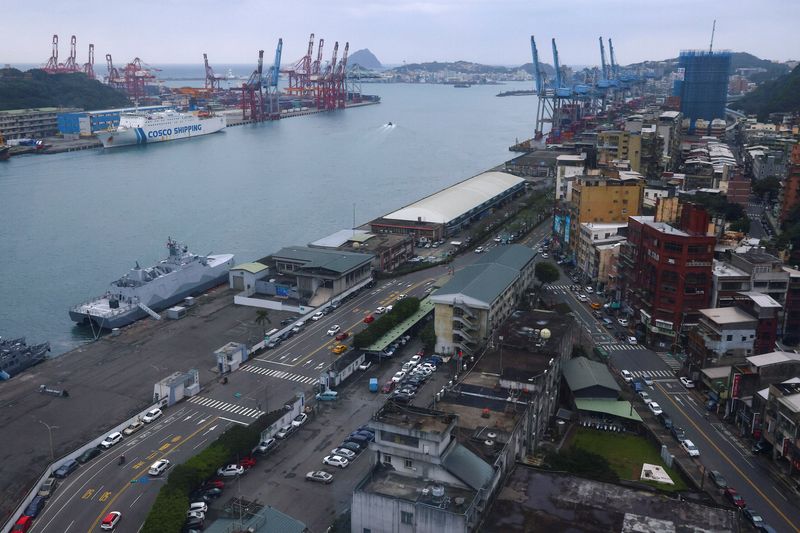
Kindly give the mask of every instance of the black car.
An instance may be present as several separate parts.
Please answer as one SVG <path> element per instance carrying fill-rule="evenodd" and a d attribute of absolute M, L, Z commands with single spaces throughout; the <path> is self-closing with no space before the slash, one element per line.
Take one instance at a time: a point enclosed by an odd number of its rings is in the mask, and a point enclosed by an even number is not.
<path fill-rule="evenodd" d="M 671 429 L 673 426 L 673 422 L 670 416 L 664 412 L 663 412 L 657 416 L 658 419 L 665 428 L 666 429 Z"/>
<path fill-rule="evenodd" d="M 281 326 L 286 326 L 294 322 L 295 321 L 291 318 L 285 318 L 287 319 L 283 319 L 280 323 Z"/>
<path fill-rule="evenodd" d="M 94 447 L 96 448 L 91 448 L 82 453 L 77 459 L 78 463 L 84 464 L 98 456 L 102 453 L 102 449 Z"/>
<path fill-rule="evenodd" d="M 766 453 L 771 452 L 773 448 L 772 444 L 764 440 L 760 440 L 753 446 L 751 450 L 753 454 Z"/>
<path fill-rule="evenodd" d="M 204 526 L 204 521 L 197 517 L 191 517 L 186 519 L 183 527 L 183 531 L 201 530 Z"/>
<path fill-rule="evenodd" d="M 670 430 L 673 436 L 677 441 L 681 442 L 686 439 L 685 431 L 680 427 L 673 425 L 671 429 Z"/>
<path fill-rule="evenodd" d="M 194 494 L 199 500 L 206 501 L 213 499 L 219 498 L 222 494 L 222 489 L 216 487 L 198 491 Z"/>
<path fill-rule="evenodd" d="M 354 442 L 350 441 L 345 441 L 338 447 L 350 450 L 356 453 L 360 453 L 363 449 L 360 445 Z"/>
<path fill-rule="evenodd" d="M 58 478 L 65 478 L 75 470 L 79 467 L 79 463 L 74 460 L 69 460 L 64 463 L 57 469 L 53 472 L 52 476 Z"/>
<path fill-rule="evenodd" d="M 42 496 L 36 496 L 30 503 L 26 508 L 23 514 L 32 518 L 36 518 L 39 514 L 43 508 L 46 502 L 46 498 Z"/>

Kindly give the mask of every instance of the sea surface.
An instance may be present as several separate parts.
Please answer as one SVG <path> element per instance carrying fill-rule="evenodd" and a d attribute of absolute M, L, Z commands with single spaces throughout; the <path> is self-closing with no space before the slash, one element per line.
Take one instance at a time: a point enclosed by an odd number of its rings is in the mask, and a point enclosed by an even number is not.
<path fill-rule="evenodd" d="M 359 225 L 490 168 L 514 156 L 506 148 L 516 140 L 530 137 L 534 122 L 535 96 L 495 98 L 500 91 L 530 88 L 528 83 L 460 88 L 442 85 L 364 84 L 364 93 L 381 95 L 382 104 L 227 129 L 223 132 L 194 139 L 110 150 L 101 149 L 45 156 L 18 156 L 0 164 L 0 336 L 26 336 L 29 342 L 50 341 L 55 355 L 71 349 L 91 338 L 88 329 L 72 325 L 67 313 L 70 306 L 104 292 L 109 284 L 136 265 L 148 266 L 166 256 L 165 242 L 169 236 L 187 244 L 194 253 L 235 253 L 237 263 L 258 259 L 286 245 L 302 245 L 344 228 Z"/>

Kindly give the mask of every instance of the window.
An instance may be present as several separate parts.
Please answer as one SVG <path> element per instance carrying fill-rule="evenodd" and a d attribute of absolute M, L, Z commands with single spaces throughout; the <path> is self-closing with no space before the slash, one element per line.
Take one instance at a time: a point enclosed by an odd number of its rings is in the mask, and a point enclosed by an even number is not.
<path fill-rule="evenodd" d="M 741 340 L 743 341 L 741 342 L 745 342 L 747 339 L 747 337 L 746 336 L 742 336 Z"/>
<path fill-rule="evenodd" d="M 363 528 L 363 533 L 371 533 L 371 529 L 367 528 Z"/>
<path fill-rule="evenodd" d="M 732 337 L 734 336 L 731 335 L 727 335 L 726 340 L 728 341 L 732 341 Z"/>
<path fill-rule="evenodd" d="M 413 524 L 413 513 L 408 512 L 404 511 L 401 511 L 401 523 L 406 524 Z"/>
<path fill-rule="evenodd" d="M 388 454 L 384 454 L 383 457 L 382 462 L 385 464 L 391 464 L 392 460 L 392 456 Z"/>
<path fill-rule="evenodd" d="M 412 460 L 409 459 L 405 459 L 405 468 L 410 469 L 414 468 L 413 467 L 413 463 Z"/>

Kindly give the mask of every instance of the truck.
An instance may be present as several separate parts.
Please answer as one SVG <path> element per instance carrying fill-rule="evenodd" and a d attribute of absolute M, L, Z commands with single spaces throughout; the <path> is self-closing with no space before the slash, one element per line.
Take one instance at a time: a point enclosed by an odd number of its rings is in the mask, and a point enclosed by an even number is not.
<path fill-rule="evenodd" d="M 374 377 L 371 377 L 369 381 L 369 391 L 375 393 L 379 392 L 378 391 L 378 378 Z"/>

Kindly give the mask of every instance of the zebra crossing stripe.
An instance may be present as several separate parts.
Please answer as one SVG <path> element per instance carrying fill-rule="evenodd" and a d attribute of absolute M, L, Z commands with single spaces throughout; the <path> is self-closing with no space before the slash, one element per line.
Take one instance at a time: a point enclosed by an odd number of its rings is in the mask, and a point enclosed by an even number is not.
<path fill-rule="evenodd" d="M 217 409 L 252 418 L 256 418 L 264 414 L 264 412 L 260 410 L 247 407 L 205 397 L 197 396 L 193 396 L 189 401 L 205 407 Z"/>

